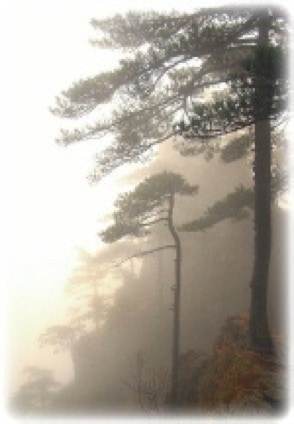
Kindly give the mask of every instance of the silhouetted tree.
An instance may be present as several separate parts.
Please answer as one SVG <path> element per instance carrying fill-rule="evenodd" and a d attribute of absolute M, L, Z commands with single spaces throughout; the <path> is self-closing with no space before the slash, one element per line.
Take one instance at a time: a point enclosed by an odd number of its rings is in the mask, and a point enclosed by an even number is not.
<path fill-rule="evenodd" d="M 241 61 L 239 70 L 231 73 L 226 95 L 222 98 L 217 98 L 209 103 L 194 104 L 194 111 L 190 120 L 187 124 L 183 123 L 179 131 L 187 137 L 192 138 L 212 137 L 217 135 L 229 133 L 254 126 L 254 207 L 255 229 L 255 244 L 253 274 L 251 284 L 250 334 L 252 346 L 257 350 L 273 351 L 273 342 L 268 328 L 267 309 L 267 295 L 268 277 L 271 248 L 271 206 L 272 184 L 272 154 L 271 122 L 278 124 L 284 114 L 287 103 L 287 85 L 285 77 L 285 44 L 279 43 L 282 30 L 281 25 L 285 23 L 281 16 L 277 17 L 272 9 L 265 9 L 256 14 L 256 26 L 254 34 L 254 43 L 249 54 Z M 275 31 L 279 27 L 278 33 Z"/>
<path fill-rule="evenodd" d="M 97 109 L 98 120 L 92 125 L 71 130 L 63 130 L 59 142 L 66 145 L 78 141 L 102 137 L 107 134 L 112 134 L 113 138 L 103 154 L 99 154 L 93 179 L 98 180 L 119 166 L 132 161 L 141 161 L 152 148 L 175 134 L 182 135 L 189 139 L 192 149 L 208 151 L 209 143 L 195 143 L 196 139 L 207 141 L 212 138 L 254 126 L 255 154 L 255 253 L 252 289 L 250 334 L 253 348 L 271 350 L 272 342 L 268 327 L 266 308 L 268 273 L 271 245 L 270 187 L 271 173 L 271 121 L 277 123 L 285 110 L 287 102 L 287 91 L 284 75 L 286 44 L 286 20 L 284 12 L 269 6 L 265 8 L 239 7 L 225 7 L 204 9 L 191 14 L 129 13 L 125 16 L 117 15 L 112 18 L 92 21 L 93 26 L 104 33 L 94 44 L 102 48 L 115 48 L 127 53 L 117 69 L 77 82 L 57 99 L 56 106 L 52 111 L 62 117 L 79 118 Z M 230 92 L 228 97 L 216 99 L 207 107 L 207 89 L 224 87 Z M 107 114 L 97 107 L 109 105 Z"/>
<path fill-rule="evenodd" d="M 39 339 L 39 343 L 41 347 L 45 346 L 49 346 L 54 348 L 55 354 L 61 350 L 73 349 L 72 348 L 82 333 L 82 328 L 75 328 L 69 325 L 53 325 L 48 327 L 44 332 L 40 334 Z"/>
<path fill-rule="evenodd" d="M 45 413 L 49 411 L 51 406 L 53 405 L 56 393 L 60 386 L 60 384 L 55 381 L 52 375 L 52 371 L 50 370 L 37 367 L 26 367 L 24 371 L 26 375 L 26 380 L 12 398 L 11 403 L 12 408 L 19 413 L 23 414 L 40 413 Z"/>
<path fill-rule="evenodd" d="M 174 292 L 174 305 L 172 364 L 171 403 L 176 405 L 177 401 L 178 381 L 178 367 L 180 343 L 180 311 L 181 277 L 182 252 L 180 238 L 174 223 L 174 212 L 176 195 L 192 195 L 197 193 L 199 187 L 189 185 L 181 175 L 165 171 L 147 178 L 134 189 L 134 191 L 119 196 L 115 204 L 117 209 L 113 216 L 114 218 L 114 224 L 101 233 L 102 239 L 106 242 L 111 243 L 123 237 L 128 236 L 140 237 L 149 233 L 153 225 L 163 222 L 167 225 L 168 229 L 174 244 L 168 245 L 160 246 L 137 253 L 132 257 L 140 257 L 151 254 L 158 251 L 172 248 L 175 249 L 176 256 L 175 261 L 175 285 L 171 288 Z"/>
<path fill-rule="evenodd" d="M 253 209 L 254 204 L 254 200 L 253 191 L 250 189 L 245 189 L 242 185 L 233 192 L 227 195 L 225 199 L 217 202 L 206 210 L 203 216 L 197 219 L 187 223 L 182 226 L 180 230 L 189 231 L 202 231 L 207 229 L 211 227 L 215 224 L 225 219 L 232 219 L 237 220 L 246 217 L 248 214 L 248 210 Z"/>

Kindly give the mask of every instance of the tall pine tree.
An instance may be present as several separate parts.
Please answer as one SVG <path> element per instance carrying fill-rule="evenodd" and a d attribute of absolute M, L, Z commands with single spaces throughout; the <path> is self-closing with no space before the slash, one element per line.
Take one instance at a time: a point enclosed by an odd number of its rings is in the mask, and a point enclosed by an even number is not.
<path fill-rule="evenodd" d="M 52 113 L 68 118 L 81 118 L 95 111 L 97 120 L 91 125 L 81 126 L 73 130 L 63 129 L 59 142 L 65 145 L 82 140 L 100 138 L 107 134 L 112 136 L 108 146 L 97 158 L 97 165 L 92 176 L 96 181 L 123 164 L 143 160 L 153 147 L 176 134 L 186 137 L 193 149 L 206 149 L 211 138 L 254 127 L 255 153 L 255 256 L 252 283 L 251 322 L 250 329 L 252 345 L 255 349 L 272 350 L 272 342 L 267 323 L 266 310 L 268 271 L 271 245 L 270 191 L 271 175 L 271 123 L 276 125 L 285 114 L 287 102 L 287 91 L 284 68 L 286 48 L 287 20 L 283 11 L 270 6 L 263 8 L 237 7 L 210 8 L 187 14 L 129 13 L 125 16 L 117 15 L 112 18 L 92 21 L 93 26 L 102 32 L 101 37 L 94 42 L 98 47 L 116 49 L 125 54 L 117 69 L 99 74 L 91 78 L 80 80 L 58 97 Z M 207 105 L 208 90 L 225 88 L 229 95 Z"/>
<path fill-rule="evenodd" d="M 174 218 L 176 196 L 193 195 L 197 193 L 199 187 L 189 185 L 181 175 L 166 171 L 154 175 L 146 179 L 137 186 L 132 192 L 121 195 L 116 202 L 116 211 L 113 216 L 114 218 L 114 224 L 107 228 L 101 235 L 104 241 L 110 243 L 126 236 L 142 236 L 150 233 L 155 224 L 164 223 L 168 229 L 169 235 L 172 239 L 172 244 L 167 244 L 136 253 L 133 257 L 140 257 L 167 249 L 174 249 L 175 253 L 175 284 L 171 287 L 174 293 L 173 314 L 173 335 L 172 358 L 172 371 L 170 401 L 173 406 L 177 405 L 178 399 L 179 373 L 180 337 L 180 321 L 181 289 L 182 281 L 181 277 L 182 259 L 182 250 L 180 237 L 176 229 Z"/>

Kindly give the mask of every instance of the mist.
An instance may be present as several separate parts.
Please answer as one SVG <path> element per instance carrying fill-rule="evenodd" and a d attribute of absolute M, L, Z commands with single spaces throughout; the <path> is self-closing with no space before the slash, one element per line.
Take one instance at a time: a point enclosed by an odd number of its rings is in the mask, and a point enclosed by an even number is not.
<path fill-rule="evenodd" d="M 228 9 L 218 15 L 189 15 L 194 5 L 188 0 L 179 7 L 186 15 L 128 14 L 125 23 L 120 16 L 107 20 L 117 8 L 112 0 L 91 24 L 100 37 L 99 25 L 111 28 L 101 40 L 84 38 L 77 46 L 82 54 L 75 53 L 76 31 L 88 35 L 86 24 L 95 13 L 89 3 L 81 15 L 77 6 L 67 28 L 63 21 L 68 6 L 51 10 L 58 15 L 53 52 L 49 35 L 53 24 L 43 31 L 42 22 L 46 14 L 40 11 L 33 29 L 14 45 L 20 50 L 28 43 L 31 57 L 40 57 L 25 85 L 16 77 L 15 91 L 22 100 L 13 113 L 19 125 L 12 125 L 17 144 L 11 150 L 15 166 L 5 173 L 8 179 L 16 172 L 11 188 L 11 220 L 9 234 L 7 283 L 9 310 L 8 314 L 7 409 L 15 418 L 52 418 L 118 416 L 160 417 L 232 415 L 271 416 L 287 412 L 288 293 L 288 225 L 290 209 L 283 200 L 288 193 L 285 122 L 287 91 L 286 77 L 278 61 L 287 50 L 285 13 L 269 9 L 265 14 L 244 8 Z M 33 84 L 38 94 L 34 107 L 26 108 Z M 219 42 L 229 56 L 221 56 L 214 44 Z M 41 32 L 41 50 L 35 40 L 35 33 Z M 93 61 L 89 48 L 90 43 L 98 53 Z M 163 2 L 161 8 L 170 12 L 170 4 Z M 68 90 L 63 90 L 71 80 L 77 80 Z M 57 49 L 59 36 L 63 41 L 62 48 Z M 141 32 L 136 34 L 142 22 L 146 24 Z M 236 53 L 241 43 L 245 53 Z M 53 83 L 46 87 L 44 76 Z M 68 64 L 64 53 L 70 50 Z"/>
<path fill-rule="evenodd" d="M 59 332 L 42 347 L 45 357 L 47 352 L 61 346 L 72 366 L 73 376 L 70 382 L 58 388 L 56 392 L 48 392 L 48 406 L 39 400 L 25 412 L 29 414 L 83 414 L 148 413 L 165 411 L 164 401 L 168 393 L 171 363 L 173 286 L 175 281 L 173 268 L 174 253 L 170 251 L 159 251 L 144 257 L 136 257 L 136 253 L 170 242 L 170 236 L 167 228 L 159 223 L 151 234 L 141 239 L 131 239 L 105 246 L 92 253 L 82 252 L 79 264 L 72 270 L 72 276 L 64 284 L 72 317 L 77 319 L 62 323 L 66 326 L 67 332 Z M 251 214 L 240 220 L 225 220 L 205 231 L 199 232 L 180 232 L 183 254 L 181 314 L 181 356 L 195 354 L 200 362 L 209 356 L 222 329 L 229 317 L 242 315 L 247 316 L 250 302 L 250 284 L 253 256 L 253 219 Z M 230 165 L 222 163 L 218 156 L 209 162 L 201 157 L 184 158 L 173 148 L 173 141 L 160 148 L 159 157 L 134 172 L 122 183 L 135 184 L 154 172 L 170 169 L 185 176 L 189 182 L 199 186 L 199 193 L 192 198 L 186 199 L 179 196 L 176 200 L 175 213 L 177 225 L 201 215 L 205 209 L 240 184 L 251 187 L 252 173 L 250 166 L 244 159 Z M 276 206 L 273 213 L 273 248 L 270 274 L 269 317 L 272 331 L 285 338 L 285 288 L 280 283 L 286 281 L 284 260 L 286 211 Z M 94 322 L 91 300 L 95 295 L 94 288 L 104 302 L 100 303 L 96 314 L 98 321 Z M 149 387 L 150 394 L 138 393 L 138 377 L 141 383 Z M 74 295 L 67 289 L 75 281 Z M 69 329 L 73 338 L 68 342 Z M 60 381 L 57 373 L 53 380 Z M 20 393 L 27 393 L 25 388 Z"/>

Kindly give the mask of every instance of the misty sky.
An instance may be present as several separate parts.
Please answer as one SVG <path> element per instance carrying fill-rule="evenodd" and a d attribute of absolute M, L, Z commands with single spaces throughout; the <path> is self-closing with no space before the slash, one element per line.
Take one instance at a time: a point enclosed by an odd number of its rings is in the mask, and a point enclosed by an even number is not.
<path fill-rule="evenodd" d="M 8 59 L 1 64 L 4 69 L 3 88 L 5 94 L 1 101 L 5 111 L 5 135 L 2 141 L 2 153 L 1 180 L 5 201 L 5 212 L 2 218 L 2 233 L 4 268 L 1 280 L 6 289 L 5 293 L 8 304 L 8 352 L 13 368 L 11 379 L 13 387 L 22 379 L 21 371 L 24 366 L 33 364 L 52 368 L 66 380 L 72 373 L 65 354 L 58 361 L 46 351 L 38 349 L 37 337 L 46 327 L 59 322 L 63 317 L 65 306 L 62 290 L 70 271 L 75 265 L 76 258 L 75 247 L 93 249 L 99 246 L 97 234 L 99 230 L 99 219 L 110 209 L 119 187 L 116 181 L 109 178 L 97 186 L 90 186 L 85 178 L 93 165 L 97 144 L 89 142 L 65 148 L 58 147 L 53 141 L 63 123 L 51 114 L 48 108 L 53 105 L 54 97 L 76 80 L 93 74 L 104 67 L 111 67 L 116 58 L 114 53 L 100 53 L 87 42 L 96 35 L 89 24 L 91 17 L 99 17 L 130 9 L 152 8 L 192 10 L 198 5 L 203 6 L 206 2 L 164 0 L 108 1 L 102 3 L 96 0 L 45 2 L 30 0 L 9 0 L 2 8 L 2 20 L 5 24 L 1 36 Z"/>
<path fill-rule="evenodd" d="M 93 165 L 97 144 L 89 142 L 66 148 L 60 147 L 53 142 L 64 122 L 51 115 L 48 108 L 53 105 L 54 97 L 76 80 L 93 74 L 98 70 L 113 66 L 117 59 L 114 52 L 99 53 L 87 42 L 96 35 L 89 24 L 91 17 L 101 17 L 131 8 L 141 9 L 147 6 L 145 1 L 120 2 L 111 0 L 102 5 L 96 1 L 62 1 L 47 3 L 30 0 L 24 2 L 12 0 L 5 5 L 3 18 L 6 24 L 4 31 L 5 40 L 10 42 L 4 46 L 8 59 L 4 75 L 6 129 L 4 158 L 1 170 L 5 196 L 5 214 L 2 220 L 4 239 L 4 267 L 2 279 L 5 283 L 8 307 L 8 354 L 13 370 L 9 380 L 14 387 L 22 378 L 21 369 L 30 364 L 52 367 L 66 379 L 71 372 L 69 361 L 52 358 L 47 351 L 38 349 L 37 337 L 46 327 L 62 320 L 65 308 L 63 293 L 63 286 L 76 260 L 76 247 L 91 249 L 98 247 L 99 218 L 110 209 L 119 187 L 114 180 L 109 179 L 95 187 L 89 185 L 86 178 Z M 161 7 L 169 9 L 178 5 L 175 1 L 161 2 Z M 194 1 L 183 1 L 180 7 L 189 10 Z M 158 1 L 148 1 L 148 7 L 158 8 Z"/>

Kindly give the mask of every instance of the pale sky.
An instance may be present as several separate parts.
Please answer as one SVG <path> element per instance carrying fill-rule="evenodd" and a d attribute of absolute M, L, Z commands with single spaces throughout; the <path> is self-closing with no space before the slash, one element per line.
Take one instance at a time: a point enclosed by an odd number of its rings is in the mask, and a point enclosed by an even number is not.
<path fill-rule="evenodd" d="M 129 9 L 158 8 L 158 1 L 129 1 L 121 2 L 110 0 L 102 4 L 96 0 L 47 2 L 11 0 L 2 9 L 2 26 L 1 35 L 6 61 L 2 62 L 2 84 L 5 95 L 2 99 L 5 128 L 2 153 L 1 180 L 5 200 L 2 204 L 2 220 L 3 263 L 2 280 L 4 284 L 7 308 L 7 355 L 14 371 L 5 378 L 14 386 L 22 379 L 21 371 L 25 365 L 37 365 L 53 368 L 66 379 L 71 375 L 69 360 L 49 356 L 50 351 L 38 350 L 37 337 L 46 327 L 61 321 L 65 311 L 63 289 L 67 277 L 76 264 L 75 248 L 94 249 L 98 246 L 99 216 L 110 210 L 119 188 L 116 182 L 109 179 L 94 187 L 88 184 L 86 177 L 92 168 L 97 145 L 94 141 L 63 148 L 55 144 L 54 140 L 64 122 L 51 115 L 48 108 L 53 105 L 54 97 L 81 77 L 91 76 L 104 67 L 111 67 L 115 59 L 115 53 L 100 53 L 88 43 L 96 34 L 89 24 L 91 17 L 100 17 Z M 179 5 L 173 1 L 160 1 L 161 8 L 171 9 Z M 181 1 L 181 9 L 190 10 L 195 1 Z"/>
<path fill-rule="evenodd" d="M 38 349 L 37 337 L 45 328 L 61 320 L 64 313 L 63 287 L 70 272 L 76 264 L 75 247 L 94 249 L 98 245 L 99 217 L 109 210 L 119 188 L 116 182 L 109 179 L 94 187 L 88 184 L 86 177 L 92 168 L 94 155 L 97 150 L 97 144 L 90 142 L 66 148 L 58 147 L 54 141 L 63 123 L 49 113 L 48 107 L 53 105 L 54 97 L 79 78 L 93 75 L 96 71 L 111 65 L 115 59 L 114 53 L 100 53 L 87 42 L 96 35 L 89 24 L 90 19 L 130 9 L 171 9 L 192 10 L 199 5 L 206 6 L 205 2 L 164 0 L 134 1 L 63 0 L 48 2 L 33 0 L 9 0 L 1 9 L 1 36 L 3 47 L 1 56 L 6 58 L 2 63 L 1 85 L 4 128 L 2 135 L 1 181 L 2 205 L 1 223 L 3 268 L 1 278 L 8 306 L 6 340 L 4 350 L 8 347 L 8 354 L 13 364 L 11 379 L 14 387 L 20 380 L 22 368 L 27 365 L 51 367 L 59 374 L 61 370 L 65 380 L 71 376 L 70 364 L 64 355 L 58 361 L 46 351 Z M 213 2 L 216 6 L 222 2 Z M 42 359 L 46 353 L 46 360 Z"/>

